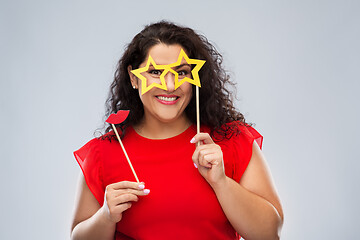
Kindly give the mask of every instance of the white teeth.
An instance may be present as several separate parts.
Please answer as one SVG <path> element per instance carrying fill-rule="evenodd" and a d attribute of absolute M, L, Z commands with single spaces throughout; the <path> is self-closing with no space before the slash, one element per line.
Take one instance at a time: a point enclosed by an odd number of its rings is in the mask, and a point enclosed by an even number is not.
<path fill-rule="evenodd" d="M 157 96 L 158 99 L 165 101 L 174 101 L 178 98 L 176 97 L 171 97 Z"/>

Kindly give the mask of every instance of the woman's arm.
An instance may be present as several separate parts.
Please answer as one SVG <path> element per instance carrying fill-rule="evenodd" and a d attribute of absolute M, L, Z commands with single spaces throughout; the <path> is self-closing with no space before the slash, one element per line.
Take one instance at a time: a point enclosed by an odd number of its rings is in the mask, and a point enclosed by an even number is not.
<path fill-rule="evenodd" d="M 88 240 L 97 239 L 114 239 L 115 228 L 116 224 L 108 221 L 104 214 L 104 212 L 96 199 L 89 189 L 86 183 L 83 175 L 81 174 L 79 178 L 78 189 L 76 195 L 75 204 L 75 208 L 72 226 L 71 237 L 72 240 L 85 239 L 90 239 Z"/>
<path fill-rule="evenodd" d="M 196 135 L 193 142 L 204 141 L 203 145 L 198 146 L 194 153 L 193 158 L 194 162 L 199 166 L 199 171 L 212 187 L 225 214 L 236 231 L 244 238 L 248 240 L 255 239 L 279 239 L 280 232 L 283 221 L 283 214 L 281 204 L 272 181 L 272 179 L 265 160 L 257 144 L 254 142 L 252 150 L 253 150 L 252 157 L 246 170 L 239 183 L 227 177 L 224 171 L 221 148 L 212 141 L 211 137 L 207 134 L 202 133 Z"/>
<path fill-rule="evenodd" d="M 100 239 L 105 240 L 109 239 L 110 240 L 114 239 L 116 224 L 121 220 L 123 212 L 131 207 L 131 202 L 138 201 L 138 196 L 143 196 L 148 194 L 150 190 L 144 189 L 144 183 L 139 184 L 135 182 L 130 182 L 124 181 L 108 185 L 106 188 L 103 207 L 101 207 L 96 199 L 89 189 L 82 174 L 81 175 L 79 181 L 75 204 L 75 208 L 72 226 L 71 237 L 72 240 L 96 240 Z"/>

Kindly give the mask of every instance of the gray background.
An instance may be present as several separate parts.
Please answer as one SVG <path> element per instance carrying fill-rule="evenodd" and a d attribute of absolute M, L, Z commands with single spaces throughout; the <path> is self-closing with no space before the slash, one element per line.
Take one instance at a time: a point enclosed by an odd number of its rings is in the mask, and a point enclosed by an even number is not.
<path fill-rule="evenodd" d="M 0 239 L 68 239 L 76 185 L 79 169 L 71 153 L 93 137 L 94 130 L 102 126 L 105 101 L 116 64 L 126 43 L 147 24 L 162 19 L 168 19 L 193 28 L 208 37 L 224 56 L 225 66 L 237 82 L 238 107 L 265 137 L 264 150 L 283 203 L 286 220 L 282 231 L 283 239 L 356 239 L 360 233 L 359 154 L 358 150 L 360 129 L 358 125 L 360 116 L 358 104 L 360 53 L 360 1 L 299 1 L 160 1 L 98 1 L 0 0 L 0 52 L 1 156 L 0 179 L 1 198 Z"/>

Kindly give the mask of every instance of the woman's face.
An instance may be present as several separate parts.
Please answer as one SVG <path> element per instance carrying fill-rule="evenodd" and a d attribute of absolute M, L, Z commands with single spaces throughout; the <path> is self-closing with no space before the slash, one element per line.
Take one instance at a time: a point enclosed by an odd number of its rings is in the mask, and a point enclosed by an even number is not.
<path fill-rule="evenodd" d="M 170 71 L 164 76 L 167 89 L 166 91 L 156 87 L 151 88 L 150 90 L 143 94 L 141 90 L 141 80 L 137 78 L 130 72 L 131 84 L 139 90 L 139 95 L 144 107 L 145 120 L 158 121 L 165 123 L 172 123 L 178 121 L 188 121 L 184 112 L 192 97 L 192 85 L 186 81 L 175 90 L 175 75 Z M 181 45 L 176 44 L 172 45 L 168 45 L 160 43 L 150 48 L 148 53 L 153 59 L 156 65 L 168 65 L 177 62 L 181 48 L 182 49 Z M 141 74 L 147 79 L 147 86 L 153 83 L 161 83 L 160 76 L 164 70 L 160 69 L 155 69 L 155 67 L 150 64 L 149 69 Z M 191 66 L 187 63 L 185 59 L 182 59 L 181 64 L 176 67 L 171 68 L 178 73 L 179 81 L 185 77 L 191 78 Z M 144 62 L 140 64 L 139 68 L 145 67 L 149 58 L 146 58 Z"/>

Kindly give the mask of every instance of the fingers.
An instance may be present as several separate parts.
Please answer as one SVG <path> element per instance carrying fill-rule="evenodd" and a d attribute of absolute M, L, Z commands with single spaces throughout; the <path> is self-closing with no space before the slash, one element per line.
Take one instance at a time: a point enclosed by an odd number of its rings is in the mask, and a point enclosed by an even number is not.
<path fill-rule="evenodd" d="M 205 160 L 207 160 L 206 156 L 212 153 L 212 149 L 207 147 L 206 145 L 202 145 L 197 148 L 196 149 L 193 155 L 193 161 L 198 165 L 210 168 L 211 166 L 211 164 Z"/>
<path fill-rule="evenodd" d="M 110 187 L 114 189 L 144 189 L 144 182 L 139 183 L 135 182 L 125 181 L 120 181 L 122 182 L 117 182 L 109 185 L 106 187 Z"/>
<path fill-rule="evenodd" d="M 214 144 L 214 143 L 212 139 L 208 133 L 197 133 L 190 141 L 190 142 L 195 144 L 197 143 L 201 143 L 206 144 L 204 145 L 201 145 L 197 144 L 197 147 L 194 153 L 192 158 L 195 166 L 196 168 L 200 165 L 204 167 L 211 168 L 211 164 L 209 162 L 205 162 L 205 160 L 204 156 L 207 154 L 209 154 L 209 152 L 204 149 L 204 147 L 207 144 Z"/>
<path fill-rule="evenodd" d="M 142 181 L 141 183 L 126 181 L 122 181 L 120 182 L 114 183 L 109 185 L 106 187 L 106 191 L 109 192 L 110 191 L 115 192 L 116 196 L 126 193 L 131 193 L 139 196 L 143 196 L 149 194 L 150 190 L 149 189 L 145 189 L 145 185 Z"/>
<path fill-rule="evenodd" d="M 203 142 L 205 144 L 212 144 L 214 143 L 211 137 L 208 133 L 199 133 L 197 134 L 192 138 L 190 142 L 192 143 Z"/>
<path fill-rule="evenodd" d="M 116 222 L 115 223 L 120 221 L 122 217 L 122 213 L 130 208 L 132 205 L 131 201 L 121 202 L 119 202 L 119 199 L 110 198 L 104 202 L 104 205 L 103 210 L 104 208 L 106 213 L 107 219 L 108 219 L 112 222 Z M 124 197 L 125 199 L 128 198 L 127 200 L 129 200 L 133 197 L 127 196 L 129 197 Z"/>
<path fill-rule="evenodd" d="M 121 221 L 122 213 L 131 207 L 133 202 L 137 202 L 139 200 L 139 196 L 144 196 L 149 194 L 150 190 L 145 188 L 145 185 L 142 181 L 141 183 L 126 181 L 123 181 L 111 184 L 106 187 L 105 192 L 104 207 L 107 211 L 108 219 L 114 222 Z"/>
<path fill-rule="evenodd" d="M 191 142 L 197 145 L 192 157 L 194 163 L 196 168 L 198 168 L 199 173 L 204 177 L 207 182 L 211 185 L 220 181 L 226 177 L 223 159 L 223 153 L 220 146 L 215 143 L 214 142 L 211 137 L 208 133 L 200 133 L 195 135 Z M 198 144 L 202 142 L 202 146 Z"/>
<path fill-rule="evenodd" d="M 111 207 L 110 214 L 114 215 L 121 214 L 122 214 L 122 213 L 130 208 L 131 208 L 132 204 L 133 203 L 128 202 L 120 205 L 115 205 L 112 209 Z"/>
<path fill-rule="evenodd" d="M 211 168 L 212 166 L 217 164 L 221 162 L 222 160 L 222 154 L 221 147 L 216 144 L 212 143 L 212 144 L 201 145 L 196 148 L 192 157 L 192 159 L 196 165 L 199 165 L 207 168 Z"/>
<path fill-rule="evenodd" d="M 125 193 L 117 196 L 112 193 L 108 194 L 107 195 L 107 202 L 109 206 L 116 206 L 124 203 L 133 202 L 137 202 L 138 200 L 138 196 L 134 194 L 129 193 Z"/>

